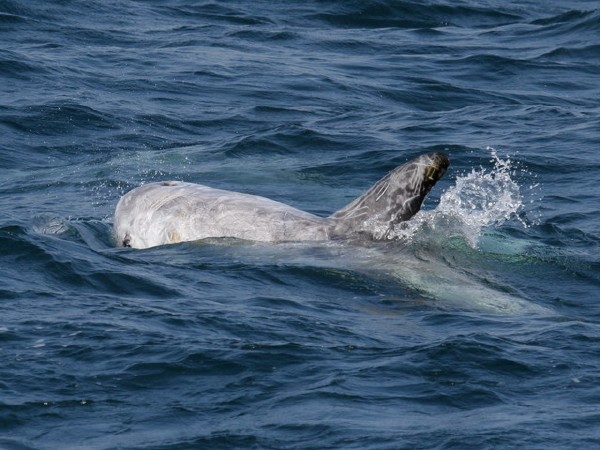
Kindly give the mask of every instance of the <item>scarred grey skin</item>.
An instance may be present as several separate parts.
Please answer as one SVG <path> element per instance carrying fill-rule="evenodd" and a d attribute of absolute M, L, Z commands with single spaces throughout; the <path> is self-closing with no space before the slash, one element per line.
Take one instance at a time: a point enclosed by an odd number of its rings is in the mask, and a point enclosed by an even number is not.
<path fill-rule="evenodd" d="M 393 230 L 396 224 L 408 220 L 418 212 L 426 195 L 445 172 L 449 164 L 447 155 L 440 153 L 426 153 L 392 170 L 364 194 L 331 216 L 323 218 L 282 203 L 254 195 L 216 189 L 201 185 L 174 181 L 151 183 L 134 189 L 122 197 L 117 205 L 114 218 L 115 237 L 118 245 L 135 248 L 144 248 L 173 243 L 219 237 L 227 237 L 266 242 L 305 241 L 319 241 L 357 236 L 373 239 L 386 239 Z"/>

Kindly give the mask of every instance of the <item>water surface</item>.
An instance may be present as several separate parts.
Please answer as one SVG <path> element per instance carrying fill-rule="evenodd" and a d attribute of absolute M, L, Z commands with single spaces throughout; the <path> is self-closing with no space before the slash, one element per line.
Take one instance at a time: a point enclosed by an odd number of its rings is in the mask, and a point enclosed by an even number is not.
<path fill-rule="evenodd" d="M 253 2 L 0 0 L 0 309 L 0 446 L 9 449 L 182 449 L 186 448 L 357 449 L 580 449 L 600 446 L 599 380 L 600 192 L 599 60 L 600 12 L 596 1 L 351 1 Z M 352 247 L 341 243 L 264 245 L 225 239 L 181 244 L 138 251 L 114 247 L 111 217 L 120 195 L 144 182 L 174 179 L 267 196 L 319 215 L 329 215 L 358 196 L 392 168 L 425 151 L 445 151 L 452 167 L 426 200 L 423 213 L 393 241 Z"/>

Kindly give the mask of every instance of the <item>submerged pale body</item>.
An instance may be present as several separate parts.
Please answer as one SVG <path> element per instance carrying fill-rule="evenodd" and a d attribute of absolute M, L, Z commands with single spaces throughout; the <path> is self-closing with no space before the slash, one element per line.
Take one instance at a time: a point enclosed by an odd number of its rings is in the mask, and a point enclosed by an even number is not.
<path fill-rule="evenodd" d="M 285 204 L 264 197 L 212 188 L 196 184 L 173 181 L 147 184 L 134 189 L 122 197 L 117 206 L 114 219 L 115 234 L 118 245 L 136 248 L 144 248 L 173 243 L 219 237 L 225 237 L 268 242 L 301 241 L 318 241 L 362 235 L 375 239 L 385 238 L 397 223 L 410 219 L 419 209 L 427 193 L 444 173 L 448 165 L 447 155 L 439 153 L 428 153 L 414 159 L 390 172 L 363 195 L 341 210 L 326 218 L 320 217 Z"/>

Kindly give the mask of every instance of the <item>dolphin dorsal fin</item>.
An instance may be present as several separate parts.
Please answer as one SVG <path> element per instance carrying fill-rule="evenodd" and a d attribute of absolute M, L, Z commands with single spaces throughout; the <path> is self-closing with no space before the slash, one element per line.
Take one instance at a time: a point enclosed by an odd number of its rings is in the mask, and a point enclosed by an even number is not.
<path fill-rule="evenodd" d="M 375 239 L 385 238 L 393 228 L 395 224 L 408 220 L 419 211 L 426 195 L 445 172 L 449 164 L 448 156 L 438 152 L 423 154 L 392 170 L 365 193 L 329 217 L 336 221 L 336 234 L 366 234 Z"/>

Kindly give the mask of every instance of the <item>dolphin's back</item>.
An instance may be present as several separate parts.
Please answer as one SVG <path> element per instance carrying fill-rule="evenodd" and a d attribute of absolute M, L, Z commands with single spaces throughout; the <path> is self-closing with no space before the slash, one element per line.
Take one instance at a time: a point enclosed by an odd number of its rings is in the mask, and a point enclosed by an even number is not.
<path fill-rule="evenodd" d="M 259 196 L 211 188 L 203 185 L 179 182 L 159 182 L 141 186 L 131 191 L 121 198 L 115 211 L 114 224 L 116 239 L 119 245 L 142 248 L 185 241 L 190 241 L 213 237 L 232 237 L 249 240 L 270 242 L 292 240 L 327 240 L 327 220 L 285 204 Z"/>

